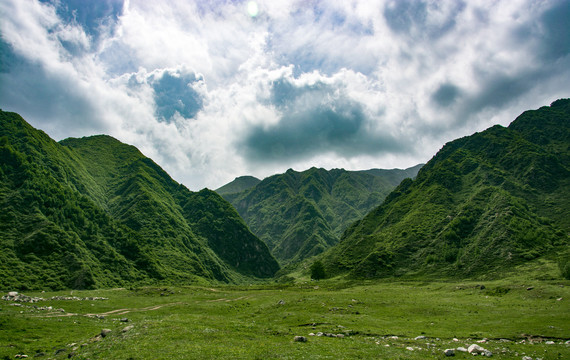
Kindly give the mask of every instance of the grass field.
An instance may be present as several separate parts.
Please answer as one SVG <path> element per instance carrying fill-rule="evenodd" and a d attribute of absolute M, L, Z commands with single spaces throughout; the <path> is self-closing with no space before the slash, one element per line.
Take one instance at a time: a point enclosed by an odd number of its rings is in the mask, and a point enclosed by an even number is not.
<path fill-rule="evenodd" d="M 470 346 L 475 343 L 492 352 L 495 359 L 521 359 L 525 356 L 544 359 L 570 359 L 570 345 L 565 343 L 570 339 L 570 281 L 531 277 L 515 274 L 503 280 L 451 282 L 389 281 L 377 282 L 351 282 L 331 280 L 317 282 L 303 281 L 291 285 L 261 284 L 241 286 L 135 288 L 90 291 L 38 292 L 25 294 L 46 299 L 37 303 L 14 306 L 14 302 L 0 300 L 0 359 L 14 359 L 18 355 L 44 359 L 265 359 L 410 359 L 445 358 L 444 349 Z M 104 297 L 108 300 L 51 300 L 51 296 Z M 457 352 L 455 358 L 472 358 L 469 353 Z M 294 342 L 294 336 L 305 336 L 308 342 Z M 112 330 L 106 337 L 98 337 L 102 329 Z M 345 335 L 341 337 L 325 336 L 329 333 Z M 39 310 L 50 305 L 52 310 Z M 126 326 L 133 326 L 130 330 L 123 332 Z"/>

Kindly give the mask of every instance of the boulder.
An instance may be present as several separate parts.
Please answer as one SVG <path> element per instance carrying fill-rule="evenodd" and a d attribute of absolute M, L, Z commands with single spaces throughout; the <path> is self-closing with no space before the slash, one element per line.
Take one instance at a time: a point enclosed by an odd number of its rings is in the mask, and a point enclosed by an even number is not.
<path fill-rule="evenodd" d="M 473 344 L 468 347 L 468 352 L 471 354 L 475 354 L 488 356 L 488 357 L 492 356 L 492 352 L 476 344 Z"/>
<path fill-rule="evenodd" d="M 445 356 L 455 356 L 455 349 L 445 349 L 444 352 Z"/>
<path fill-rule="evenodd" d="M 130 326 L 126 326 L 125 328 L 122 329 L 123 334 L 125 332 L 127 332 L 133 329 L 135 327 L 132 325 L 128 325 Z"/>
<path fill-rule="evenodd" d="M 306 342 L 308 341 L 306 337 L 304 336 L 295 336 L 294 338 L 294 342 Z"/>

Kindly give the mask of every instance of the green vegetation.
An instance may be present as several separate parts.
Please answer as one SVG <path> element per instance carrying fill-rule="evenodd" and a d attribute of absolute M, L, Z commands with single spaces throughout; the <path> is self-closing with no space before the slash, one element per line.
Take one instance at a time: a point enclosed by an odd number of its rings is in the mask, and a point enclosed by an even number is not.
<path fill-rule="evenodd" d="M 232 206 L 215 193 L 207 189 L 195 194 L 174 181 L 153 161 L 145 157 L 134 147 L 123 144 L 107 135 L 55 142 L 44 133 L 35 129 L 14 113 L 0 112 L 0 289 L 84 289 L 118 286 L 136 283 L 172 283 L 181 284 L 204 283 L 213 281 L 236 282 L 247 276 L 270 277 L 279 269 L 278 265 L 265 244 L 252 234 Z"/>
<path fill-rule="evenodd" d="M 345 228 L 353 222 L 361 218 L 370 210 L 381 203 L 387 194 L 399 184 L 402 179 L 415 176 L 420 166 L 404 170 L 384 170 L 376 169 L 356 172 L 336 169 L 330 171 L 314 168 L 301 172 L 290 170 L 283 174 L 274 175 L 243 191 L 232 193 L 227 190 L 242 182 L 237 180 L 221 188 L 223 197 L 232 203 L 254 233 L 267 244 L 275 257 L 283 264 L 295 265 L 305 259 L 319 254 L 336 244 Z"/>
<path fill-rule="evenodd" d="M 310 268 L 311 274 L 311 279 L 314 280 L 319 280 L 324 279 L 326 278 L 326 274 L 324 266 L 322 262 L 318 260 L 314 262 L 313 263 Z"/>
<path fill-rule="evenodd" d="M 0 358 L 12 359 L 18 354 L 55 359 L 119 359 L 294 359 L 323 358 L 444 359 L 443 349 L 464 347 L 475 343 L 492 352 L 493 358 L 519 360 L 524 356 L 546 359 L 564 359 L 570 357 L 570 347 L 564 343 L 570 338 L 570 306 L 570 282 L 566 280 L 536 280 L 556 273 L 556 263 L 533 260 L 505 279 L 492 281 L 430 282 L 404 281 L 354 281 L 324 280 L 309 283 L 242 286 L 188 287 L 151 287 L 73 292 L 73 296 L 84 297 L 103 296 L 109 300 L 50 300 L 55 295 L 71 296 L 69 292 L 28 293 L 48 300 L 14 307 L 11 302 L 0 300 Z M 471 354 L 456 352 L 456 359 L 472 359 Z M 112 332 L 104 338 L 96 338 L 103 328 Z M 306 336 L 308 342 L 294 342 L 294 336 Z M 345 337 L 332 337 L 325 334 L 341 334 Z M 133 328 L 123 332 L 128 325 Z"/>
<path fill-rule="evenodd" d="M 548 107 L 523 113 L 507 129 L 499 126 L 448 143 L 421 169 L 415 180 L 406 179 L 387 197 L 384 203 L 347 229 L 340 243 L 321 258 L 329 274 L 344 274 L 358 278 L 374 278 L 402 276 L 429 278 L 480 276 L 489 278 L 502 276 L 502 272 L 516 265 L 539 257 L 567 253 L 569 244 L 570 220 L 570 100 L 559 100 Z"/>
<path fill-rule="evenodd" d="M 233 181 L 215 190 L 218 194 L 222 195 L 239 193 L 249 189 L 257 185 L 261 180 L 252 176 L 240 176 Z"/>

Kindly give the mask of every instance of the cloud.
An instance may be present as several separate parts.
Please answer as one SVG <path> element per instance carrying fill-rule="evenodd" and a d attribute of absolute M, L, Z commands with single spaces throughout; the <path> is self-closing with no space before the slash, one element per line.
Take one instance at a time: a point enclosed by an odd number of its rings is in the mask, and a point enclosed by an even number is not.
<path fill-rule="evenodd" d="M 389 134 L 376 133 L 373 115 L 382 116 L 379 113 L 375 114 L 363 103 L 351 97 L 347 84 L 343 84 L 344 76 L 329 78 L 319 74 L 312 74 L 311 80 L 305 78 L 295 79 L 289 75 L 277 79 L 271 82 L 268 103 L 275 108 L 276 117 L 280 120 L 272 124 L 257 124 L 248 129 L 242 143 L 245 156 L 252 161 L 268 162 L 282 160 L 306 159 L 318 154 L 331 153 L 341 157 L 350 157 L 365 154 L 376 154 L 383 151 L 405 152 L 404 141 L 400 141 Z"/>
<path fill-rule="evenodd" d="M 312 166 L 358 169 L 377 167 L 407 167 L 427 160 L 446 142 L 498 123 L 506 125 L 522 111 L 548 104 L 557 98 L 567 97 L 570 80 L 570 5 L 564 0 L 539 2 L 528 0 L 482 2 L 474 1 L 381 0 L 338 2 L 286 0 L 280 1 L 258 1 L 258 15 L 250 17 L 246 1 L 212 1 L 165 0 L 160 2 L 107 0 L 87 2 L 78 0 L 0 0 L 0 107 L 17 112 L 55 138 L 106 133 L 138 147 L 189 188 L 216 187 L 240 175 L 251 174 L 261 177 L 293 167 L 299 170 Z"/>

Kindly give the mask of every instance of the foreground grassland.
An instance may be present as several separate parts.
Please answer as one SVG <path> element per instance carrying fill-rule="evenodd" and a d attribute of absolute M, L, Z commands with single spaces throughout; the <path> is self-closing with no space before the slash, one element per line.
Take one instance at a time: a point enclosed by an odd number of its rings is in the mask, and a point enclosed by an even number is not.
<path fill-rule="evenodd" d="M 525 356 L 546 359 L 570 359 L 570 345 L 565 343 L 570 337 L 570 280 L 522 280 L 518 279 L 496 281 L 435 282 L 391 281 L 370 283 L 321 281 L 289 285 L 257 285 L 245 286 L 142 288 L 88 291 L 29 293 L 25 295 L 42 297 L 47 300 L 17 306 L 11 301 L 0 300 L 0 359 L 13 359 L 18 355 L 44 359 L 249 359 L 408 359 L 445 358 L 444 349 L 463 347 L 476 343 L 493 352 L 493 358 L 508 359 L 521 359 Z M 108 300 L 51 300 L 52 296 L 104 297 Z M 319 333 L 344 334 L 344 337 L 310 336 Z M 471 354 L 456 352 L 455 358 L 472 358 Z M 97 336 L 103 328 L 112 330 L 106 337 Z M 296 335 L 307 337 L 307 342 L 294 342 Z M 52 310 L 40 310 L 50 305 Z"/>

